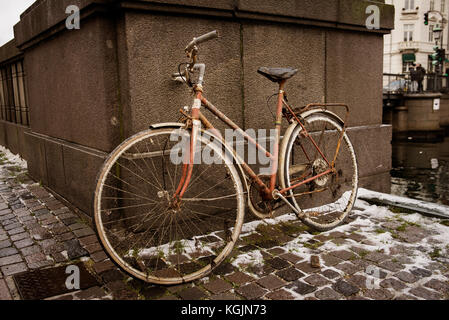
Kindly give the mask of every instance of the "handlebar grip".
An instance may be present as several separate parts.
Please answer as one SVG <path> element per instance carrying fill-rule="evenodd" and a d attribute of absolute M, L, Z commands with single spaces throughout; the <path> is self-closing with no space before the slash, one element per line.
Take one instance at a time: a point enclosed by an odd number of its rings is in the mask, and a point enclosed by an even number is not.
<path fill-rule="evenodd" d="M 219 37 L 218 31 L 214 30 L 215 31 L 210 32 L 192 40 L 186 48 L 185 51 L 191 51 L 194 46 L 207 41 L 217 38 Z"/>

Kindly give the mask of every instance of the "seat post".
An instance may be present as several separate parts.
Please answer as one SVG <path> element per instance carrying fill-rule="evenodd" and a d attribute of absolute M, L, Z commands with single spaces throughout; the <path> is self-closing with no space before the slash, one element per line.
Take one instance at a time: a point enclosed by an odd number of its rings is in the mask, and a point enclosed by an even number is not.
<path fill-rule="evenodd" d="M 284 93 L 285 95 L 284 88 L 285 84 L 287 80 L 285 79 L 278 81 L 279 85 L 279 90 L 277 106 L 276 115 L 276 121 L 275 125 L 280 127 L 282 119 L 282 112 Z"/>
<path fill-rule="evenodd" d="M 281 134 L 282 115 L 282 111 L 284 94 L 284 86 L 287 79 L 279 80 L 279 90 L 277 106 L 276 115 L 275 127 L 276 137 L 274 148 L 274 153 L 273 155 L 274 159 L 272 163 L 271 173 L 270 186 L 270 190 L 271 194 L 275 189 L 277 176 L 276 174 L 278 167 L 279 146 Z"/>
<path fill-rule="evenodd" d="M 284 90 L 284 86 L 287 80 L 285 79 L 278 81 L 279 85 L 279 90 L 277 106 L 276 113 L 276 121 L 275 125 L 280 127 L 282 119 L 282 111 L 284 94 L 285 94 Z"/>
<path fill-rule="evenodd" d="M 285 87 L 286 79 L 279 81 L 279 91 L 283 91 L 284 85 Z"/>

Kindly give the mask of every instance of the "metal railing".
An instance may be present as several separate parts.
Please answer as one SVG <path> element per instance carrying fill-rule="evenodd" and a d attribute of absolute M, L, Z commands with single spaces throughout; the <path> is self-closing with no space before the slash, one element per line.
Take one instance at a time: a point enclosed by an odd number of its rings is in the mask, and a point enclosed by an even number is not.
<path fill-rule="evenodd" d="M 409 91 L 411 86 L 411 82 L 409 78 L 408 80 L 407 74 L 398 74 L 384 73 L 383 76 L 383 93 L 386 94 L 401 94 L 405 93 Z"/>
<path fill-rule="evenodd" d="M 26 126 L 29 126 L 29 111 L 27 103 L 26 95 L 25 74 L 23 64 L 23 60 L 20 60 L 0 66 L 0 119 L 6 121 Z"/>
<path fill-rule="evenodd" d="M 449 84 L 448 77 L 443 76 L 441 75 L 437 75 L 436 81 L 435 78 L 435 74 L 433 73 L 431 74 L 427 74 L 425 78 L 426 82 L 426 91 L 431 92 L 435 92 L 448 93 L 449 91 Z"/>
<path fill-rule="evenodd" d="M 418 84 L 416 81 L 412 81 L 410 74 L 411 73 L 397 74 L 383 73 L 383 94 L 399 94 L 418 93 Z M 435 73 L 429 73 L 424 76 L 423 85 L 423 92 L 434 92 L 449 93 L 449 82 L 447 77 L 441 75 L 437 75 L 437 79 L 435 80 Z"/>

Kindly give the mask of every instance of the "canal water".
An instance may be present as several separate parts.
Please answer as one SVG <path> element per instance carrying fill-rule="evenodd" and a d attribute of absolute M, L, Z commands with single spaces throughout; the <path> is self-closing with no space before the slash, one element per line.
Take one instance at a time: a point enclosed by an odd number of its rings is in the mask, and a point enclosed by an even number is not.
<path fill-rule="evenodd" d="M 391 177 L 391 193 L 396 195 L 448 205 L 449 205 L 449 137 L 446 137 L 443 142 L 433 143 L 415 143 L 411 140 L 406 142 L 393 142 L 393 153 Z"/>

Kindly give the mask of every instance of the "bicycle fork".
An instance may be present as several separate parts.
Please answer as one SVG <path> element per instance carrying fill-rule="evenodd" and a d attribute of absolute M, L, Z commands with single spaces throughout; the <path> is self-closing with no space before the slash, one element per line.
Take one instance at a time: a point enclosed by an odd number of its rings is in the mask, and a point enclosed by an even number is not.
<path fill-rule="evenodd" d="M 181 179 L 176 191 L 173 197 L 176 202 L 177 198 L 179 202 L 186 191 L 191 179 L 193 170 L 195 151 L 198 135 L 200 131 L 201 127 L 201 122 L 199 119 L 199 110 L 201 106 L 201 101 L 202 91 L 195 89 L 195 98 L 192 107 L 192 132 L 188 144 L 189 152 L 184 152 L 183 169 Z"/>

